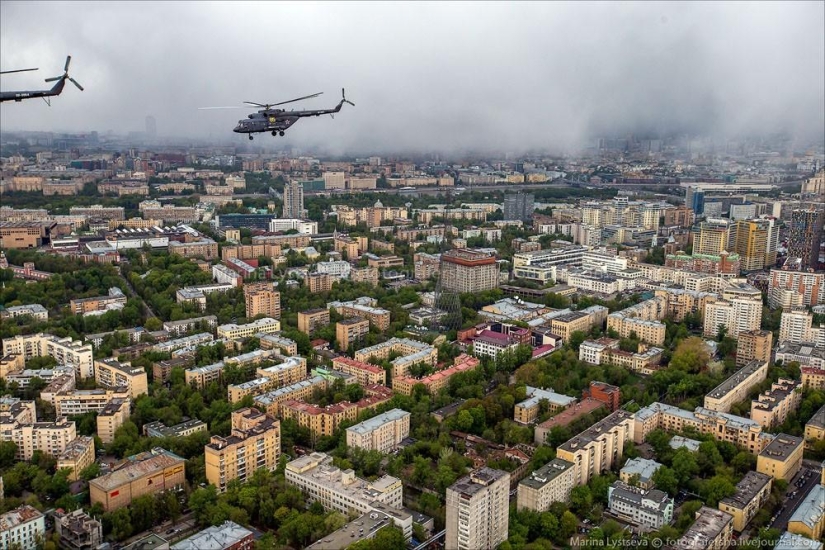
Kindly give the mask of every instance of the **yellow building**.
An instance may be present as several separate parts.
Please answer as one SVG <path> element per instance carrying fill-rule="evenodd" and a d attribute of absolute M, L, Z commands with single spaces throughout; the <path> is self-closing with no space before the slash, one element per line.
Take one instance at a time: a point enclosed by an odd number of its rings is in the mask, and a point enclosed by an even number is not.
<path fill-rule="evenodd" d="M 763 363 L 770 363 L 773 335 L 771 331 L 761 330 L 751 330 L 739 333 L 737 342 L 736 361 L 737 366 L 744 366 L 753 360 L 757 360 Z"/>
<path fill-rule="evenodd" d="M 224 338 L 228 340 L 247 338 L 253 336 L 258 333 L 271 333 L 281 331 L 281 323 L 276 319 L 265 317 L 243 325 L 239 325 L 232 323 L 221 325 L 217 327 L 217 334 L 218 338 Z"/>
<path fill-rule="evenodd" d="M 314 294 L 324 292 L 328 292 L 331 290 L 333 279 L 329 273 L 313 273 L 307 275 L 305 280 L 310 293 Z"/>
<path fill-rule="evenodd" d="M 146 372 L 143 368 L 133 367 L 127 362 L 122 363 L 114 359 L 95 360 L 95 380 L 98 385 L 108 389 L 127 388 L 130 398 L 135 399 L 141 395 L 148 394 L 148 381 Z"/>
<path fill-rule="evenodd" d="M 246 309 L 246 317 L 251 319 L 259 315 L 264 315 L 272 318 L 279 319 L 281 315 L 280 293 L 274 289 L 273 283 L 268 282 L 247 283 L 243 287 Z"/>
<path fill-rule="evenodd" d="M 336 323 L 336 339 L 339 349 L 344 350 L 348 350 L 351 345 L 360 344 L 369 332 L 370 324 L 368 320 L 360 317 L 354 317 L 345 319 Z"/>
<path fill-rule="evenodd" d="M 659 346 L 664 343 L 666 327 L 661 321 L 667 314 L 667 297 L 657 296 L 651 299 L 636 304 L 623 310 L 612 313 L 607 317 L 607 328 L 615 330 L 621 338 L 628 338 L 634 332 L 637 338 L 650 344 Z"/>
<path fill-rule="evenodd" d="M 766 428 L 783 424 L 790 413 L 794 412 L 799 408 L 802 398 L 801 381 L 780 378 L 776 383 L 772 384 L 771 389 L 759 395 L 758 399 L 752 401 L 750 418 Z"/>
<path fill-rule="evenodd" d="M 129 399 L 119 398 L 115 398 L 110 400 L 98 414 L 96 418 L 98 436 L 104 444 L 110 444 L 114 439 L 115 433 L 119 427 L 123 425 L 130 416 L 130 403 Z"/>
<path fill-rule="evenodd" d="M 702 506 L 696 513 L 696 519 L 681 538 L 677 540 L 674 547 L 683 550 L 724 550 L 729 547 L 733 538 L 733 517 L 729 514 L 720 510 Z"/>
<path fill-rule="evenodd" d="M 806 424 L 805 427 L 804 438 L 806 442 L 806 446 L 812 446 L 813 443 L 820 440 L 825 439 L 825 406 L 820 408 Z"/>
<path fill-rule="evenodd" d="M 634 419 L 633 414 L 623 410 L 618 410 L 558 447 L 556 457 L 571 462 L 576 465 L 576 485 L 587 484 L 592 477 L 610 469 L 621 460 L 625 444 L 634 439 Z"/>
<path fill-rule="evenodd" d="M 257 369 L 256 373 L 258 378 L 239 384 L 228 386 L 228 396 L 231 403 L 237 403 L 247 395 L 259 395 L 268 391 L 300 381 L 307 377 L 306 359 L 302 357 L 286 357 L 280 364 Z"/>
<path fill-rule="evenodd" d="M 772 478 L 768 475 L 759 472 L 749 471 L 737 485 L 735 495 L 719 500 L 718 509 L 729 514 L 733 517 L 733 529 L 738 532 L 742 532 L 757 513 L 766 503 L 771 494 Z"/>
<path fill-rule="evenodd" d="M 234 479 L 244 482 L 251 478 L 255 471 L 262 468 L 274 471 L 277 466 L 281 450 L 280 422 L 267 414 L 251 408 L 244 408 L 232 413 L 232 428 L 229 437 L 212 436 L 211 441 L 204 447 L 206 475 L 207 480 L 221 492 L 225 492 L 227 484 Z"/>
<path fill-rule="evenodd" d="M 775 479 L 791 480 L 801 468 L 803 455 L 804 442 L 802 438 L 779 433 L 757 456 L 757 472 L 769 475 Z"/>
<path fill-rule="evenodd" d="M 54 405 L 57 416 L 72 416 L 79 415 L 94 411 L 100 412 L 112 399 L 130 399 L 129 393 L 125 387 L 113 390 L 103 389 L 61 391 L 54 395 Z"/>
<path fill-rule="evenodd" d="M 517 501 L 518 510 L 528 509 L 540 512 L 547 511 L 553 502 L 568 502 L 572 490 L 576 485 L 576 468 L 574 464 L 560 458 L 556 458 L 532 473 L 529 477 L 521 480 L 518 486 Z"/>
<path fill-rule="evenodd" d="M 382 368 L 378 366 L 341 356 L 332 359 L 332 369 L 339 371 L 355 376 L 359 385 L 364 386 L 374 384 L 386 384 L 386 371 Z"/>
<path fill-rule="evenodd" d="M 694 236 L 693 255 L 701 254 L 718 256 L 722 252 L 728 250 L 729 232 L 729 228 L 726 223 L 722 224 L 701 222 L 698 233 Z"/>
<path fill-rule="evenodd" d="M 4 379 L 9 373 L 24 370 L 25 362 L 23 355 L 15 355 L 11 354 L 0 357 L 0 378 Z"/>
<path fill-rule="evenodd" d="M 303 401 L 311 398 L 315 392 L 319 392 L 325 390 L 328 386 L 328 382 L 323 376 L 314 376 L 300 381 L 254 397 L 254 405 L 268 414 L 274 417 L 280 417 L 280 404 L 288 400 L 299 400 Z"/>
<path fill-rule="evenodd" d="M 768 371 L 768 362 L 762 362 L 754 360 L 736 372 L 707 394 L 704 399 L 704 407 L 718 412 L 728 412 L 734 404 L 746 399 L 751 390 L 760 384 L 766 379 Z"/>
<path fill-rule="evenodd" d="M 89 436 L 79 436 L 69 444 L 57 458 L 56 470 L 67 469 L 72 469 L 71 473 L 68 478 L 69 481 L 77 481 L 82 470 L 91 465 L 95 459 L 95 452 L 94 439 Z"/>
<path fill-rule="evenodd" d="M 770 230 L 769 222 L 765 220 L 753 221 L 739 220 L 734 223 L 730 230 L 730 245 L 729 252 L 739 253 L 741 265 L 740 269 L 744 272 L 755 271 L 764 269 L 767 256 Z"/>
<path fill-rule="evenodd" d="M 375 450 L 385 454 L 398 446 L 404 438 L 409 437 L 410 423 L 410 413 L 399 409 L 393 409 L 357 424 L 346 429 L 347 446 L 351 448 L 355 447 L 367 450 Z"/>
<path fill-rule="evenodd" d="M 326 436 L 332 436 L 342 423 L 346 421 L 356 421 L 358 413 L 358 405 L 345 401 L 322 408 L 318 406 L 295 400 L 286 400 L 280 404 L 280 413 L 282 418 L 295 420 L 298 425 L 309 429 L 315 437 Z"/>
<path fill-rule="evenodd" d="M 330 324 L 330 314 L 328 309 L 318 308 L 300 312 L 298 314 L 298 330 L 308 335 L 312 334 L 316 329 L 324 327 Z"/>
<path fill-rule="evenodd" d="M 414 387 L 419 384 L 423 385 L 430 394 L 434 396 L 449 384 L 449 380 L 455 375 L 460 372 L 466 372 L 474 369 L 478 366 L 480 362 L 477 358 L 464 354 L 454 359 L 454 365 L 445 369 L 441 370 L 422 378 L 416 378 L 408 376 L 404 376 L 394 377 L 392 381 L 392 387 L 394 391 L 407 395 L 412 395 Z"/>
<path fill-rule="evenodd" d="M 129 457 L 110 473 L 89 481 L 90 497 L 92 505 L 99 503 L 106 512 L 129 506 L 133 499 L 143 495 L 183 489 L 185 484 L 185 460 L 167 450 L 160 448 Z"/>
<path fill-rule="evenodd" d="M 787 530 L 792 533 L 802 535 L 814 540 L 822 538 L 825 533 L 825 485 L 815 485 L 804 498 L 789 520 Z"/>

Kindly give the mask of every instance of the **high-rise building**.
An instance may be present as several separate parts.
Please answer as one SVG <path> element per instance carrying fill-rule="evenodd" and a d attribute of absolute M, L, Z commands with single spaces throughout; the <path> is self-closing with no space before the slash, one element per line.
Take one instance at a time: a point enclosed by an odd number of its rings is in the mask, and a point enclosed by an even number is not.
<path fill-rule="evenodd" d="M 695 187 L 688 187 L 686 194 L 685 204 L 688 208 L 692 209 L 696 216 L 701 216 L 704 212 L 704 207 L 705 201 L 704 192 L 702 189 Z"/>
<path fill-rule="evenodd" d="M 284 218 L 302 219 L 306 217 L 306 212 L 304 208 L 304 189 L 300 182 L 296 181 L 290 181 L 284 186 L 283 200 L 284 202 L 282 216 Z"/>
<path fill-rule="evenodd" d="M 273 283 L 269 282 L 258 282 L 244 285 L 243 289 L 246 307 L 246 317 L 250 319 L 262 314 L 268 317 L 279 319 L 281 314 L 280 293 L 274 289 Z"/>
<path fill-rule="evenodd" d="M 729 301 L 724 300 L 707 304 L 705 309 L 704 322 L 704 335 L 710 337 L 716 337 L 721 326 L 726 326 L 726 334 L 732 338 L 737 339 L 739 334 L 746 331 L 758 330 L 761 326 L 762 310 L 763 306 L 762 301 L 742 298 L 736 298 Z"/>
<path fill-rule="evenodd" d="M 745 272 L 761 270 L 765 267 L 768 256 L 768 249 L 770 233 L 770 225 L 767 220 L 741 220 L 736 222 L 731 226 L 729 251 L 739 254 L 740 258 L 740 269 Z"/>
<path fill-rule="evenodd" d="M 534 208 L 534 195 L 520 192 L 513 194 L 504 194 L 503 210 L 504 220 L 514 220 L 529 221 L 532 219 Z"/>
<path fill-rule="evenodd" d="M 693 255 L 700 254 L 718 256 L 721 252 L 729 250 L 729 228 L 726 221 L 719 220 L 712 222 L 703 222 L 699 225 L 699 229 L 694 238 Z"/>
<path fill-rule="evenodd" d="M 232 413 L 231 422 L 231 433 L 228 437 L 212 436 L 210 443 L 206 445 L 204 449 L 207 480 L 221 492 L 225 492 L 228 483 L 234 479 L 238 479 L 244 482 L 252 476 L 257 469 L 265 468 L 273 472 L 277 466 L 281 450 L 280 422 L 267 414 L 251 408 L 244 408 Z"/>
<path fill-rule="evenodd" d="M 816 209 L 800 209 L 792 211 L 786 266 L 802 270 L 810 268 L 816 268 L 818 264 L 819 252 L 823 229 L 823 211 Z"/>
<path fill-rule="evenodd" d="M 494 256 L 486 253 L 463 249 L 454 249 L 441 254 L 440 284 L 443 290 L 461 293 L 476 293 L 497 288 L 499 281 L 499 270 Z"/>
<path fill-rule="evenodd" d="M 509 524 L 509 507 L 510 473 L 485 467 L 471 473 L 447 488 L 446 495 L 446 549 L 459 550 L 494 549 L 507 539 Z"/>
<path fill-rule="evenodd" d="M 773 333 L 769 331 L 761 330 L 750 330 L 741 332 L 738 338 L 736 356 L 736 362 L 737 366 L 744 366 L 753 360 L 757 360 L 764 364 L 770 361 L 772 345 Z"/>

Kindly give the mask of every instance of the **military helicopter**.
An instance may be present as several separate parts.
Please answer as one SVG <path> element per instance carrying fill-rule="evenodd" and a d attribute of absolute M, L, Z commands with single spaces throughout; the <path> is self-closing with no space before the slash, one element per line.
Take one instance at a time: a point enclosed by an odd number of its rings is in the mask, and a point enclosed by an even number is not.
<path fill-rule="evenodd" d="M 355 104 L 345 98 L 345 89 L 342 88 L 342 99 L 336 107 L 331 109 L 287 111 L 283 109 L 273 109 L 273 107 L 317 97 L 324 93 L 322 92 L 274 104 L 263 104 L 247 101 L 243 103 L 261 108 L 261 110 L 249 115 L 247 119 L 240 120 L 234 129 L 234 133 L 248 134 L 249 141 L 253 139 L 253 133 L 271 132 L 272 136 L 284 136 L 287 129 L 297 122 L 299 118 L 317 116 L 327 114 L 331 116 L 340 111 L 345 102 L 354 108 Z M 244 108 L 242 107 L 205 107 L 200 109 Z"/>
<path fill-rule="evenodd" d="M 47 82 L 58 81 L 50 90 L 19 91 L 0 92 L 0 102 L 7 101 L 14 101 L 19 102 L 24 99 L 43 98 L 49 106 L 51 101 L 45 98 L 60 95 L 64 87 L 66 80 L 70 80 L 79 89 L 83 92 L 84 89 L 80 84 L 68 75 L 68 70 L 72 56 L 67 56 L 64 68 L 64 74 L 60 76 L 49 78 L 45 80 Z M 22 69 L 8 71 L 2 71 L 0 74 L 6 74 L 39 70 L 36 68 Z"/>

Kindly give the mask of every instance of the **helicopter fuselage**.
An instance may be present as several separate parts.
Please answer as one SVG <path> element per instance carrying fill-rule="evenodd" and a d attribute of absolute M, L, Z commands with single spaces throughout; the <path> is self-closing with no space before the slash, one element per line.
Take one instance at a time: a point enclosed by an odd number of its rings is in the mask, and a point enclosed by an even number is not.
<path fill-rule="evenodd" d="M 324 114 L 332 114 L 340 112 L 343 101 L 333 109 L 288 111 L 283 109 L 263 109 L 249 115 L 247 119 L 239 120 L 233 132 L 247 134 L 269 132 L 283 132 L 297 122 L 299 118 L 316 116 L 320 116 Z"/>

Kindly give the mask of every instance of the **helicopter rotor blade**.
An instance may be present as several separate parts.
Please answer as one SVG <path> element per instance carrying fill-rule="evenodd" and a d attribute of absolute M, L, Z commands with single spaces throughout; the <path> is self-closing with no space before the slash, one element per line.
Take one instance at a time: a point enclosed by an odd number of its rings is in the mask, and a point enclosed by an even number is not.
<path fill-rule="evenodd" d="M 247 107 L 241 106 L 215 106 L 213 107 L 201 107 L 197 109 L 200 110 L 206 110 L 225 109 L 247 109 Z"/>
<path fill-rule="evenodd" d="M 63 76 L 57 76 L 59 77 L 54 77 L 46 79 L 45 78 L 45 82 L 50 82 L 57 81 L 65 77 Z"/>
<path fill-rule="evenodd" d="M 68 78 L 80 91 L 84 91 L 84 88 L 76 81 L 73 78 L 69 77 Z"/>
<path fill-rule="evenodd" d="M 69 55 L 66 60 L 64 68 L 64 73 L 68 72 L 69 64 L 70 66 L 71 56 Z"/>
<path fill-rule="evenodd" d="M 27 68 L 29 69 L 24 69 L 5 71 L 0 71 L 0 74 L 9 74 L 16 73 L 40 70 L 37 68 Z"/>
<path fill-rule="evenodd" d="M 275 106 L 303 100 L 312 98 L 317 97 L 323 94 L 323 92 L 318 92 L 320 93 L 317 93 L 301 97 L 278 103 L 273 104 L 270 106 Z"/>
<path fill-rule="evenodd" d="M 273 105 L 269 104 L 262 104 L 254 102 L 246 101 L 243 102 L 243 103 L 254 106 L 263 108 L 267 108 Z"/>

